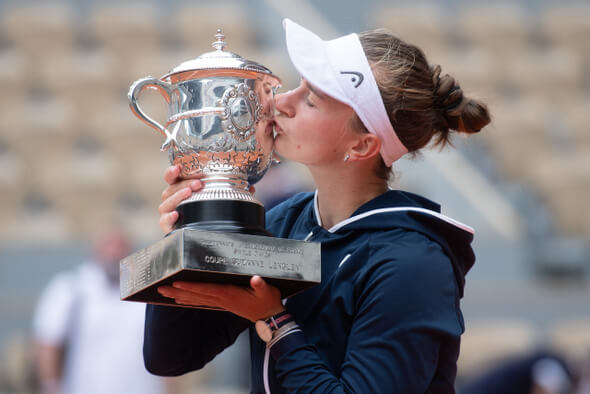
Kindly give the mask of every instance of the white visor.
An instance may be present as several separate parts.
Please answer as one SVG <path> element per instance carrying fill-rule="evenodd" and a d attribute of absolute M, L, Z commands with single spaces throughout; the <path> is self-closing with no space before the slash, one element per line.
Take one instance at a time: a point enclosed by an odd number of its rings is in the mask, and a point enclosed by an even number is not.
<path fill-rule="evenodd" d="M 392 126 L 384 106 L 380 92 L 357 34 L 351 34 L 328 41 L 324 41 L 312 32 L 286 18 L 282 23 L 286 32 L 286 44 L 291 61 L 299 73 L 313 86 L 337 100 L 352 107 L 369 132 L 379 137 L 381 142 L 381 156 L 388 167 L 409 151 L 399 139 Z"/>

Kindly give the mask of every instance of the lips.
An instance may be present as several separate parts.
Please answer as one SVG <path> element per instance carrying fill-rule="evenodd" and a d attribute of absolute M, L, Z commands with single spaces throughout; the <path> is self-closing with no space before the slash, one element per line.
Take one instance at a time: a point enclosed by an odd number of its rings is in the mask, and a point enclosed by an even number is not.
<path fill-rule="evenodd" d="M 276 120 L 275 118 L 274 125 L 274 133 L 276 138 L 276 135 L 283 132 L 282 128 L 281 128 Z"/>
<path fill-rule="evenodd" d="M 274 141 L 274 121 L 271 121 L 266 124 L 266 126 L 263 132 L 263 136 L 265 140 L 269 140 Z"/>

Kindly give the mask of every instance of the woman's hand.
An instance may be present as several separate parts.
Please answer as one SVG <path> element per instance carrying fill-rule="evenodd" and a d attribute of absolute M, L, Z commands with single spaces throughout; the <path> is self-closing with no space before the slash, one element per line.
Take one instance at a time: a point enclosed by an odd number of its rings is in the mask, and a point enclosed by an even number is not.
<path fill-rule="evenodd" d="M 202 189 L 203 183 L 199 180 L 205 176 L 202 172 L 195 175 L 189 179 L 180 179 L 181 165 L 174 165 L 167 168 L 164 173 L 164 180 L 169 185 L 162 193 L 162 202 L 159 207 L 160 219 L 159 223 L 163 232 L 167 234 L 174 229 L 174 225 L 179 217 L 176 207 L 183 201 L 191 196 L 193 192 L 196 192 Z M 255 192 L 255 188 L 250 185 L 249 190 L 253 195 Z"/>
<path fill-rule="evenodd" d="M 157 291 L 166 297 L 173 298 L 178 304 L 197 306 L 207 306 L 226 310 L 252 321 L 271 316 L 284 310 L 281 300 L 280 291 L 276 288 L 267 284 L 260 276 L 253 276 L 250 281 L 250 288 L 231 285 L 224 285 L 198 282 L 194 283 L 188 282 L 174 282 L 172 286 L 160 286 Z M 159 207 L 160 219 L 160 227 L 165 234 L 173 230 L 174 224 L 178 219 L 176 208 L 180 203 L 191 196 L 193 192 L 199 191 L 203 186 L 200 180 L 204 175 L 200 174 L 190 179 L 180 179 L 180 164 L 166 168 L 164 175 L 164 179 L 169 186 L 162 192 L 162 202 Z M 254 193 L 254 188 L 250 186 L 250 192 Z"/>
<path fill-rule="evenodd" d="M 173 282 L 172 286 L 158 286 L 158 292 L 166 297 L 173 298 L 177 304 L 214 307 L 229 311 L 253 322 L 260 319 L 265 319 L 284 310 L 281 300 L 280 291 L 275 287 L 268 284 L 259 276 L 253 276 L 250 280 L 250 288 L 232 285 L 195 282 Z"/>
<path fill-rule="evenodd" d="M 164 173 L 164 179 L 169 186 L 162 192 L 162 202 L 159 207 L 160 219 L 160 226 L 165 235 L 174 229 L 174 224 L 178 219 L 178 213 L 175 209 L 181 202 L 191 196 L 193 192 L 199 191 L 203 186 L 200 180 L 204 175 L 201 173 L 190 179 L 180 179 L 180 173 L 181 169 L 180 165 L 175 165 L 167 168 Z"/>

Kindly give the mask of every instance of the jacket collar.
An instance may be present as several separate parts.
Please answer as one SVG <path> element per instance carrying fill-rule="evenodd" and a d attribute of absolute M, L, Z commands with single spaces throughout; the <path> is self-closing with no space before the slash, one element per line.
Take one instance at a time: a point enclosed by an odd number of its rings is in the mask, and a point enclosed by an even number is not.
<path fill-rule="evenodd" d="M 334 233 L 356 222 L 363 220 L 370 220 L 372 216 L 389 213 L 400 212 L 415 212 L 428 215 L 452 225 L 469 233 L 474 234 L 475 232 L 473 228 L 461 222 L 440 213 L 440 205 L 421 196 L 411 193 L 391 190 L 364 204 L 355 211 L 352 216 L 336 224 L 326 231 Z M 313 205 L 315 220 L 318 226 L 322 227 L 318 204 L 318 191 L 316 190 L 314 196 Z"/>

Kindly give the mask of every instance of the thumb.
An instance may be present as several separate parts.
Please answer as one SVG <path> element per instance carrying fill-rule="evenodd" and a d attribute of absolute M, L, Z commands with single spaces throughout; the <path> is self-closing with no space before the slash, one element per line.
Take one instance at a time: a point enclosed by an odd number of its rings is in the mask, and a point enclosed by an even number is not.
<path fill-rule="evenodd" d="M 257 292 L 264 291 L 267 286 L 265 281 L 264 281 L 260 276 L 256 275 L 252 277 L 250 281 L 250 285 L 255 292 Z"/>

